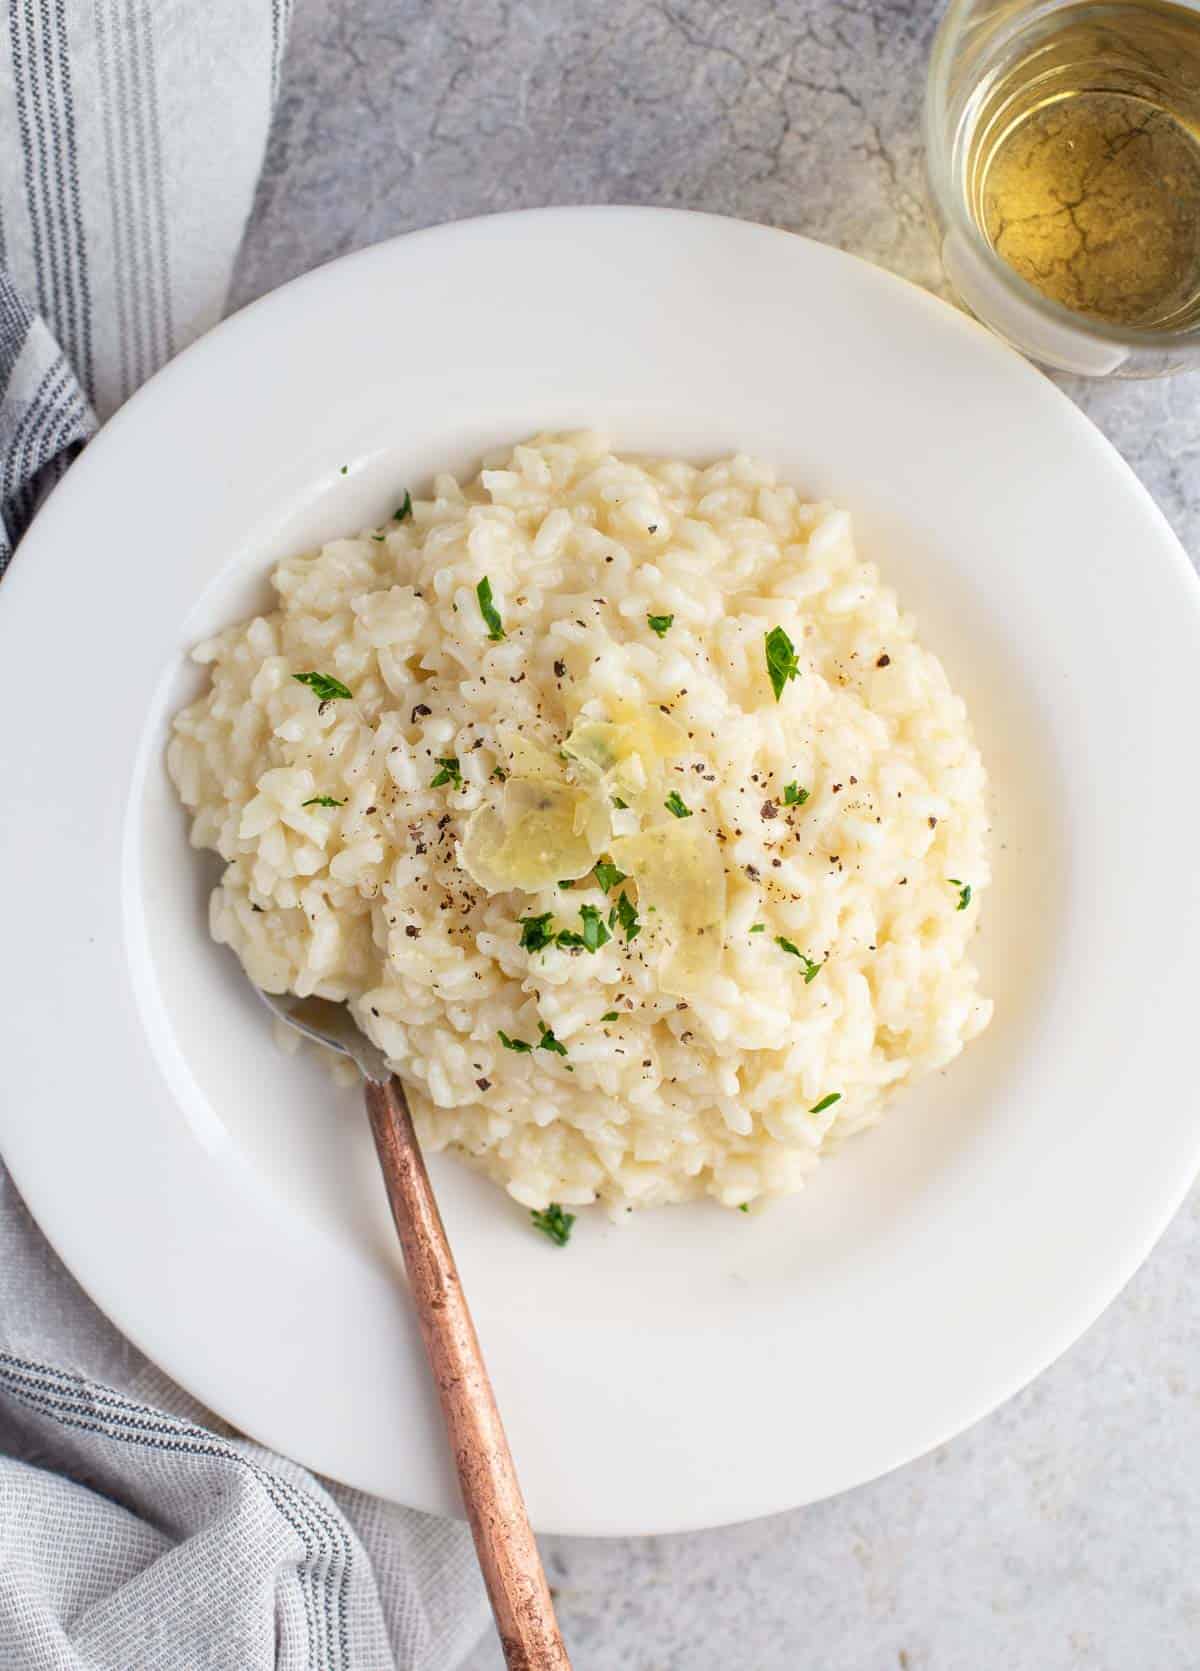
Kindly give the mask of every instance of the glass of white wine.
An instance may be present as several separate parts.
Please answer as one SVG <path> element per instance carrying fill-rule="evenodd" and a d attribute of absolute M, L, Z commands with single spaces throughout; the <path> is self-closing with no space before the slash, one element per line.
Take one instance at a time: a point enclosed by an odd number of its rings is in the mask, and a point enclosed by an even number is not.
<path fill-rule="evenodd" d="M 1172 0 L 952 0 L 934 44 L 925 111 L 927 179 L 947 276 L 968 308 L 1020 350 L 1046 365 L 1087 375 L 1149 376 L 1200 365 L 1200 5 Z"/>

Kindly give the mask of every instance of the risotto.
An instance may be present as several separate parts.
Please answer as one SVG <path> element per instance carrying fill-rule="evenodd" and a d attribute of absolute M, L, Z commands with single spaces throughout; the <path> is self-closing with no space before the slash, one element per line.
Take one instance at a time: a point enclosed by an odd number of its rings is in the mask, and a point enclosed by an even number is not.
<path fill-rule="evenodd" d="M 708 1195 L 733 1208 L 794 1190 L 842 1138 L 876 1122 L 898 1088 L 953 1059 L 991 1016 L 968 952 L 989 870 L 984 772 L 963 705 L 873 566 L 858 559 L 845 512 L 805 501 L 767 467 L 741 455 L 711 465 L 615 456 L 601 435 L 544 436 L 490 460 L 468 486 L 440 475 L 428 500 L 404 495 L 387 523 L 277 565 L 275 611 L 224 631 L 194 652 L 212 670 L 208 692 L 175 720 L 168 767 L 193 820 L 192 841 L 225 861 L 211 904 L 211 928 L 261 988 L 342 999 L 404 1080 L 424 1144 L 468 1155 L 529 1209 L 593 1202 L 640 1207 Z"/>

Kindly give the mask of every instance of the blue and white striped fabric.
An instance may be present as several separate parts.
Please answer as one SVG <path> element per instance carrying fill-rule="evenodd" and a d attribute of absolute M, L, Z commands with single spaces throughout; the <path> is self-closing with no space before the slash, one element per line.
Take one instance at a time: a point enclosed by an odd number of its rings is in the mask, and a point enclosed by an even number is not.
<path fill-rule="evenodd" d="M 45 493 L 58 480 L 95 426 L 95 420 L 75 375 L 43 321 L 34 314 L 4 271 L 0 268 L 0 577 L 6 568 L 14 546 Z"/>
<path fill-rule="evenodd" d="M 4 564 L 32 509 L 82 440 L 157 368 L 220 317 L 261 163 L 280 69 L 289 0 L 0 0 L 0 523 L 0 568 Z"/>
<path fill-rule="evenodd" d="M 170 1381 L 102 1318 L 49 1249 L 0 1166 L 0 1671 L 388 1671 L 452 1671 L 469 1652 L 487 1622 L 486 1600 L 466 1529 L 317 1479 L 301 1468 L 237 1436 Z"/>
<path fill-rule="evenodd" d="M 0 1671 L 453 1671 L 486 1624 L 486 1601 L 466 1530 L 329 1484 L 232 1433 L 130 1346 L 89 1302 L 44 1242 L 0 1163 Z M 259 170 L 280 69 L 289 0 L 0 0 L 0 576 L 41 500 L 94 430 L 153 371 L 220 316 Z"/>

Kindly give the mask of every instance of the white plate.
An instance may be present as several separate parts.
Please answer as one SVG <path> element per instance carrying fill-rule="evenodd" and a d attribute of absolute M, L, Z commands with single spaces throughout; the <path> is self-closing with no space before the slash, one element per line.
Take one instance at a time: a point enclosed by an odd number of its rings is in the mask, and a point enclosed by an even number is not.
<path fill-rule="evenodd" d="M 862 548 L 882 563 L 970 702 L 996 794 L 998 877 L 986 900 L 985 958 L 997 1016 L 986 1036 L 823 1171 L 805 1195 L 751 1219 L 702 1207 L 658 1211 L 619 1230 L 588 1214 L 563 1253 L 536 1236 L 500 1192 L 448 1159 L 434 1168 L 537 1526 L 583 1533 L 646 1532 L 716 1524 L 819 1498 L 876 1475 L 951 1435 L 1030 1379 L 1086 1327 L 1144 1257 L 1194 1175 L 1200 1138 L 1193 1102 L 1200 778 L 1192 766 L 1200 692 L 1199 587 L 1165 522 L 1120 459 L 1050 383 L 973 324 L 920 291 L 836 251 L 747 224 L 656 211 L 564 210 L 460 224 L 387 244 L 326 267 L 233 318 L 160 374 L 103 431 L 44 509 L 0 593 L 0 656 L 6 699 L 2 781 L 4 1148 L 21 1189 L 65 1261 L 118 1325 L 181 1382 L 245 1431 L 338 1478 L 430 1510 L 455 1510 L 454 1493 L 358 1105 L 308 1062 L 284 1059 L 231 957 L 207 941 L 202 874 L 162 771 L 165 720 L 194 686 L 183 655 L 195 638 L 251 608 L 273 557 L 386 513 L 401 488 L 542 426 L 607 425 L 619 446 L 709 456 L 737 447 L 765 456 L 799 486 L 852 508 Z"/>

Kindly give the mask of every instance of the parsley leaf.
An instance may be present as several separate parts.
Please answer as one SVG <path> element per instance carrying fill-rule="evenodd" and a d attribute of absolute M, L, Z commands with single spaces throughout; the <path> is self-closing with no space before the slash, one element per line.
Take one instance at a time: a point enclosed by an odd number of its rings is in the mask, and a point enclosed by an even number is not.
<path fill-rule="evenodd" d="M 505 1049 L 518 1053 L 531 1053 L 534 1047 L 524 1040 L 511 1038 L 502 1030 L 498 1030 L 498 1035 Z"/>
<path fill-rule="evenodd" d="M 740 1204 L 738 1209 L 741 1213 L 748 1214 L 750 1210 L 749 1205 L 745 1203 Z"/>
<path fill-rule="evenodd" d="M 611 939 L 609 931 L 605 926 L 597 908 L 589 904 L 580 907 L 582 933 L 564 929 L 558 932 L 554 937 L 555 942 L 561 949 L 583 949 L 593 954 Z"/>
<path fill-rule="evenodd" d="M 413 506 L 410 492 L 406 490 L 401 506 L 394 513 L 394 520 L 401 522 L 411 518 L 413 514 Z"/>
<path fill-rule="evenodd" d="M 749 931 L 752 934 L 764 932 L 766 925 L 760 922 L 752 925 Z"/>
<path fill-rule="evenodd" d="M 612 1022 L 619 1019 L 619 1015 L 617 1011 L 613 1010 L 605 1013 L 600 1019 L 602 1023 Z"/>
<path fill-rule="evenodd" d="M 626 810 L 628 803 L 619 797 L 613 795 L 612 803 L 615 808 L 621 810 Z"/>
<path fill-rule="evenodd" d="M 780 700 L 786 683 L 800 675 L 793 644 L 786 632 L 777 625 L 764 635 L 766 665 L 776 701 Z"/>
<path fill-rule="evenodd" d="M 540 915 L 525 917 L 518 919 L 522 929 L 519 947 L 532 952 L 540 950 L 549 944 L 554 937 L 550 927 L 552 920 L 552 913 L 548 912 Z"/>
<path fill-rule="evenodd" d="M 964 910 L 969 906 L 972 896 L 972 887 L 969 883 L 964 885 L 959 879 L 947 879 L 950 885 L 960 889 L 960 896 L 958 905 L 956 909 L 960 911 Z"/>
<path fill-rule="evenodd" d="M 623 891 L 617 901 L 615 909 L 617 919 L 628 943 L 640 932 L 641 926 L 637 910 Z"/>
<path fill-rule="evenodd" d="M 798 783 L 794 781 L 785 786 L 783 799 L 785 805 L 795 805 L 802 806 L 809 797 L 809 790 L 799 787 Z"/>
<path fill-rule="evenodd" d="M 785 952 L 798 958 L 804 967 L 804 978 L 805 984 L 811 983 L 823 967 L 823 963 L 817 963 L 804 953 L 790 940 L 781 936 L 776 936 L 776 942 Z"/>
<path fill-rule="evenodd" d="M 831 1093 L 822 1098 L 820 1101 L 809 1110 L 810 1114 L 817 1114 L 823 1112 L 841 1099 L 841 1093 Z"/>
<path fill-rule="evenodd" d="M 540 1023 L 541 1033 L 537 1048 L 546 1050 L 561 1056 L 567 1056 L 567 1048 L 558 1041 L 552 1029 L 546 1027 L 544 1023 Z"/>
<path fill-rule="evenodd" d="M 692 816 L 692 813 L 680 796 L 677 791 L 672 791 L 664 803 L 666 809 L 672 813 L 675 817 L 680 819 Z"/>
<path fill-rule="evenodd" d="M 590 953 L 594 953 L 610 940 L 611 936 L 604 924 L 598 910 L 590 904 L 583 904 L 580 909 L 582 925 L 582 940 L 585 947 Z"/>
<path fill-rule="evenodd" d="M 485 576 L 477 585 L 476 592 L 481 614 L 489 630 L 487 635 L 492 642 L 502 641 L 506 636 L 501 617 L 493 602 L 493 596 L 489 578 Z"/>
<path fill-rule="evenodd" d="M 321 672 L 311 671 L 292 675 L 295 680 L 310 687 L 321 702 L 337 699 L 351 699 L 352 691 L 336 678 Z"/>
<path fill-rule="evenodd" d="M 646 618 L 648 626 L 658 637 L 663 638 L 672 625 L 674 618 L 673 614 L 655 616 L 648 614 Z"/>
<path fill-rule="evenodd" d="M 563 1247 L 567 1245 L 575 1219 L 575 1215 L 567 1213 L 556 1203 L 551 1203 L 545 1212 L 531 1210 L 531 1222 L 534 1228 L 546 1235 L 556 1246 Z"/>
<path fill-rule="evenodd" d="M 458 757 L 436 757 L 436 764 L 441 768 L 431 781 L 430 787 L 434 788 L 450 783 L 455 790 L 462 790 L 462 779 Z"/>
<path fill-rule="evenodd" d="M 595 864 L 594 871 L 597 882 L 603 892 L 608 893 L 614 886 L 627 879 L 626 873 L 621 872 L 617 866 L 608 858 L 602 858 Z"/>
<path fill-rule="evenodd" d="M 346 804 L 345 800 L 339 800 L 327 795 L 313 797 L 301 803 L 302 807 L 318 806 L 326 808 L 339 808 Z"/>

